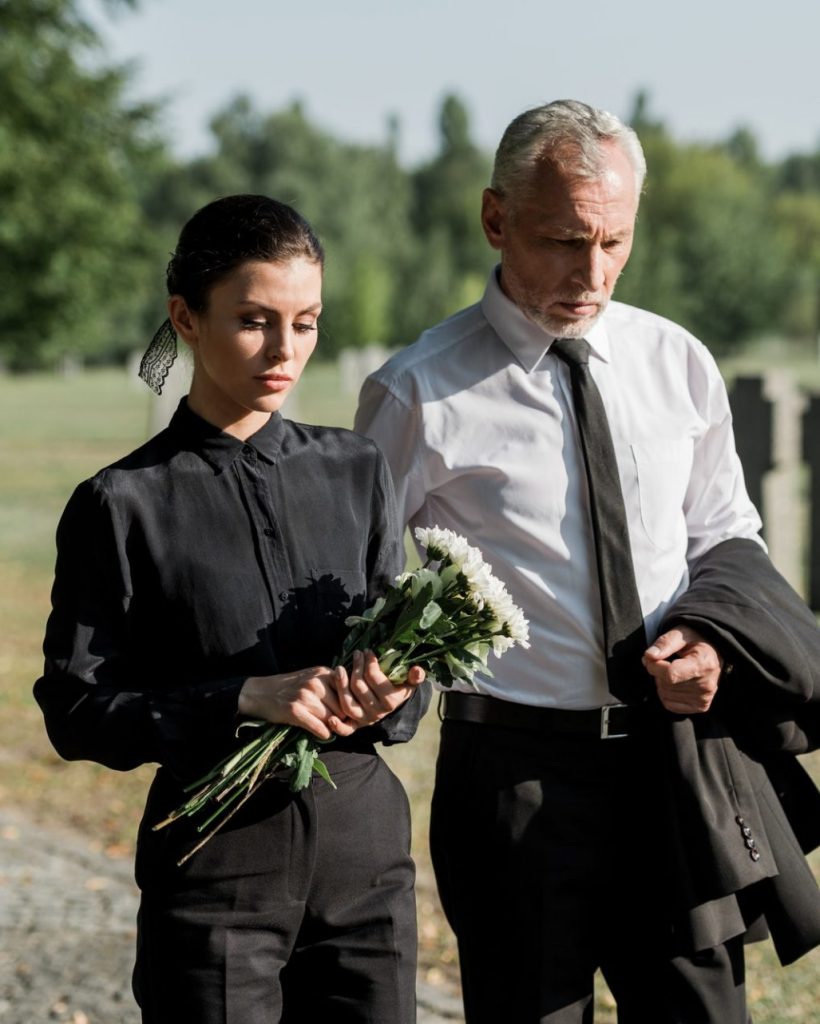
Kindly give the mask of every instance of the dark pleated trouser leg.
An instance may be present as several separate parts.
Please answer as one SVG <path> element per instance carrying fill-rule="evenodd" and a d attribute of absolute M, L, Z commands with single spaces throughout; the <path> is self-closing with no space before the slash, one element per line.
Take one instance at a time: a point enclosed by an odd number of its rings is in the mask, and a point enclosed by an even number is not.
<path fill-rule="evenodd" d="M 663 914 L 663 809 L 654 788 L 657 775 L 645 745 L 633 738 L 604 740 L 543 735 L 485 725 L 444 721 L 431 820 L 431 849 L 442 903 L 458 941 L 467 1024 L 589 1024 L 593 1018 L 593 975 L 600 966 L 619 1004 L 619 1024 L 746 1024 L 742 947 L 739 940 L 691 959 L 673 956 Z"/>
<path fill-rule="evenodd" d="M 415 1019 L 416 935 L 413 865 L 409 855 L 409 812 L 404 789 L 377 755 L 329 753 L 326 758 L 338 790 L 316 779 L 309 789 L 293 798 L 282 783 L 267 784 L 226 827 L 180 869 L 171 862 L 192 843 L 187 823 L 177 823 L 157 834 L 142 830 L 137 875 L 142 889 L 134 986 L 145 1024 L 282 1024 L 326 1020 L 347 1024 L 411 1024 Z"/>

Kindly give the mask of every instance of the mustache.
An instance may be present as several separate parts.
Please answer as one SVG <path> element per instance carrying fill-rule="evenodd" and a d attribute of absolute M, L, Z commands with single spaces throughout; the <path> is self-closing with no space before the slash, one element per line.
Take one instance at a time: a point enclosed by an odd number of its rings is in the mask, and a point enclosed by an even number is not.
<path fill-rule="evenodd" d="M 604 300 L 604 296 L 595 294 L 584 294 L 572 296 L 566 295 L 561 295 L 554 300 L 559 303 L 576 304 L 601 304 Z"/>

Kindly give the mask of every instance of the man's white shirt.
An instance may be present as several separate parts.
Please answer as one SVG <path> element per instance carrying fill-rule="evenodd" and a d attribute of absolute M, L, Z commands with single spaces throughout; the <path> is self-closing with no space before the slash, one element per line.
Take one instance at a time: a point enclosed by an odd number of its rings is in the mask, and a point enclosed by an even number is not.
<path fill-rule="evenodd" d="M 553 338 L 530 320 L 503 294 L 492 272 L 482 301 L 432 328 L 368 378 L 363 387 L 355 427 L 378 443 L 389 460 L 405 524 L 450 528 L 478 547 L 530 621 L 530 649 L 514 648 L 478 682 L 481 692 L 521 703 L 581 709 L 614 702 L 606 685 L 600 603 L 586 480 L 572 401 L 568 368 L 550 349 Z M 635 573 L 649 640 L 653 640 L 662 617 L 688 583 L 688 564 L 717 543 L 735 536 L 759 540 L 760 519 L 747 494 L 736 450 L 726 389 L 712 356 L 698 340 L 671 321 L 613 301 L 585 336 L 591 348 L 590 368 L 607 410 L 625 503 Z"/>

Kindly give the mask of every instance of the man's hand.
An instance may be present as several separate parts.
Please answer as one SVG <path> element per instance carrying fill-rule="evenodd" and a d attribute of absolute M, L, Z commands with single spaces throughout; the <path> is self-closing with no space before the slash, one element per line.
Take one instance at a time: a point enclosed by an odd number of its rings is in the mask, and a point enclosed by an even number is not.
<path fill-rule="evenodd" d="M 658 637 L 645 653 L 642 659 L 645 668 L 655 680 L 658 696 L 663 706 L 671 712 L 683 715 L 707 712 L 716 694 L 723 661 L 716 649 L 693 630 L 685 626 L 679 626 Z"/>
<path fill-rule="evenodd" d="M 337 696 L 348 721 L 355 723 L 357 727 L 373 724 L 394 711 L 410 697 L 415 689 L 425 678 L 425 671 L 417 666 L 410 667 L 405 684 L 394 684 L 382 671 L 373 651 L 355 651 L 353 657 L 350 676 L 342 668 L 337 677 Z"/>

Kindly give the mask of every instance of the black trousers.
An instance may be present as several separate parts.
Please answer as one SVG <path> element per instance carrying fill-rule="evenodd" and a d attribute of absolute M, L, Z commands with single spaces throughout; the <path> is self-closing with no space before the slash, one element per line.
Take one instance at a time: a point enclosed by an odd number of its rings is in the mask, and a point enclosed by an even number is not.
<path fill-rule="evenodd" d="M 160 820 L 153 808 L 170 807 L 161 775 L 153 787 L 138 848 L 137 875 L 141 890 L 134 988 L 144 1024 L 293 1024 L 326 1020 L 341 1024 L 410 1024 L 415 1021 L 416 925 L 408 801 L 400 783 L 376 753 L 328 752 L 325 758 L 338 790 L 315 778 L 310 787 L 294 797 L 283 782 L 268 782 L 230 823 L 180 869 L 174 863 L 196 838 L 185 821 L 154 834 L 147 825 Z"/>
<path fill-rule="evenodd" d="M 605 740 L 538 734 L 522 730 L 444 720 L 431 819 L 431 851 L 443 907 L 458 940 L 467 1024 L 592 1024 L 594 972 L 600 967 L 618 1004 L 618 1024 L 747 1024 L 742 940 L 691 957 L 678 955 L 664 914 L 663 815 L 653 767 L 644 743 L 633 738 Z"/>

